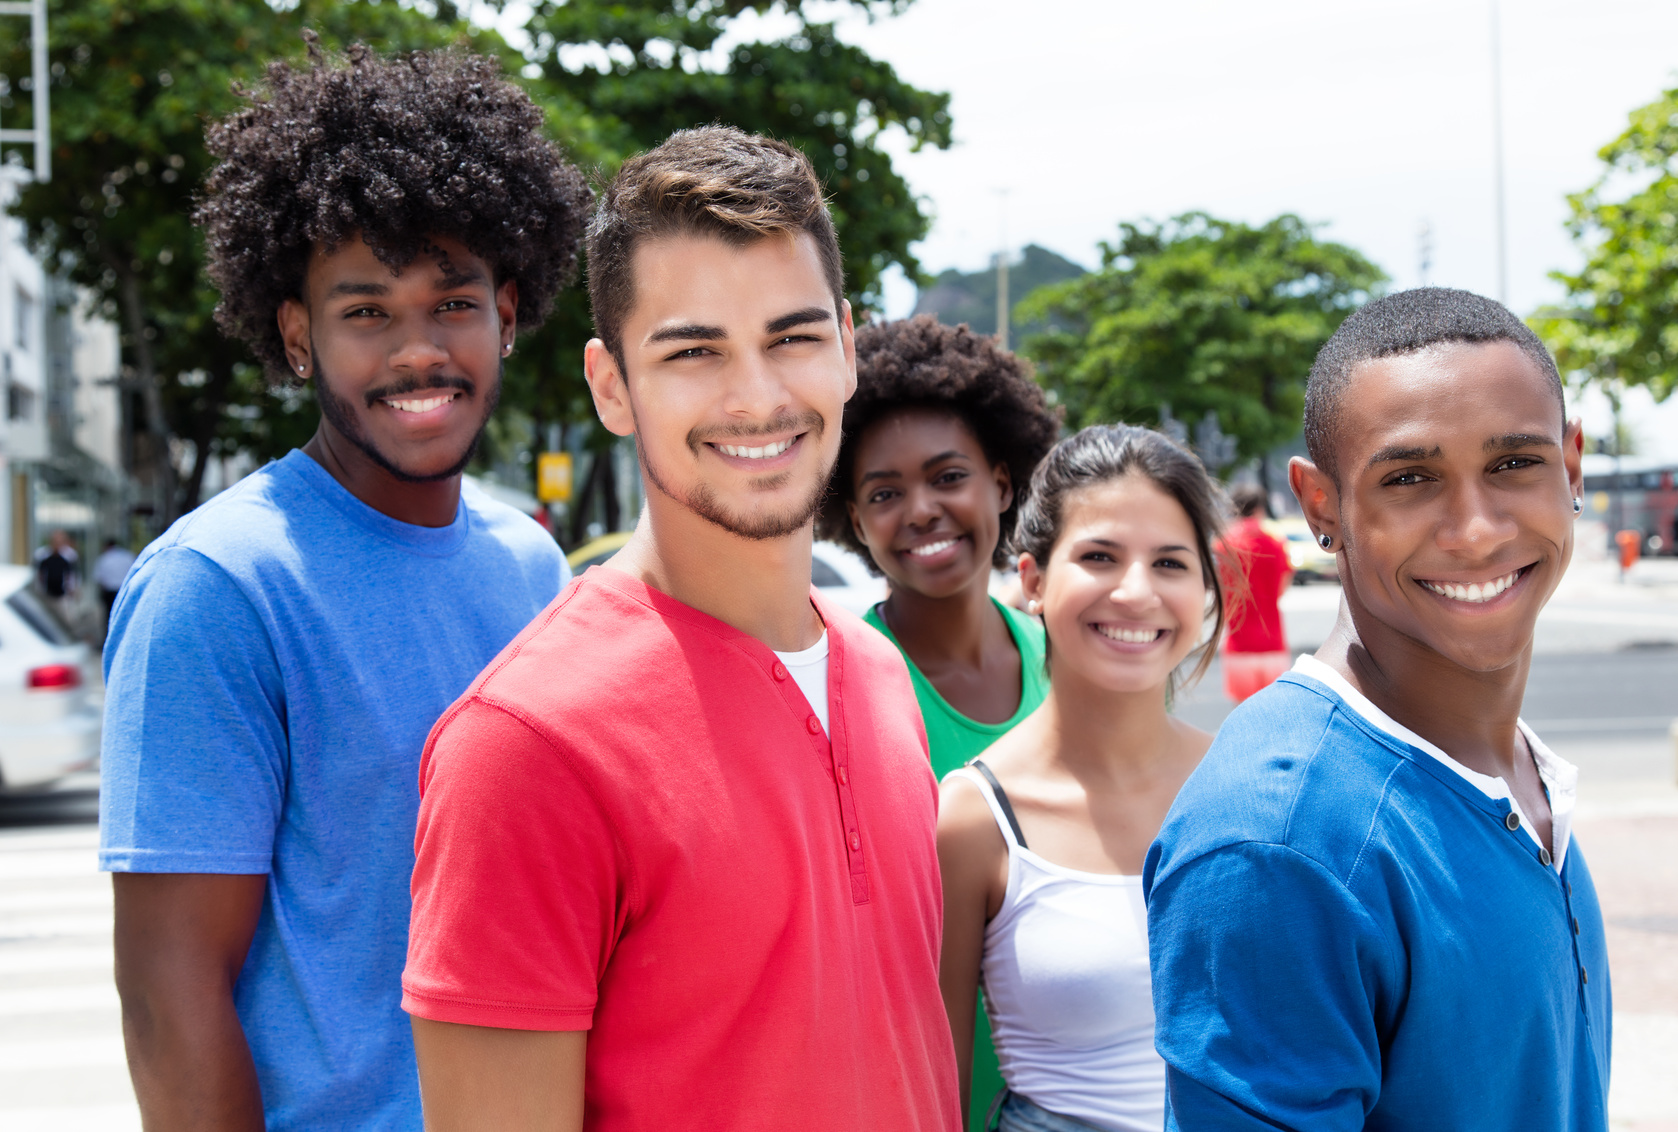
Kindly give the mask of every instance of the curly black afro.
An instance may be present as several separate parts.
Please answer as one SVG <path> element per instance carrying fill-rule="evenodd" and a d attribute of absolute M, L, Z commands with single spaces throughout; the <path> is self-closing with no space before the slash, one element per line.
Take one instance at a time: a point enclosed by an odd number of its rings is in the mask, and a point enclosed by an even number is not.
<path fill-rule="evenodd" d="M 1060 429 L 1060 414 L 1050 408 L 1027 361 L 999 347 L 994 338 L 973 333 L 966 325 L 948 326 L 925 314 L 911 319 L 868 324 L 855 332 L 858 388 L 844 409 L 842 445 L 831 484 L 817 520 L 818 535 L 854 549 L 875 573 L 879 573 L 866 547 L 856 537 L 845 505 L 853 500 L 853 463 L 859 438 L 875 423 L 897 411 L 921 407 L 950 413 L 968 425 L 991 464 L 1006 464 L 1014 491 L 1014 502 L 1001 517 L 1001 535 L 992 560 L 997 567 L 1007 566 L 1015 519 L 1028 490 L 1034 468 L 1055 443 Z"/>
<path fill-rule="evenodd" d="M 501 79 L 496 61 L 455 50 L 381 60 L 361 44 L 351 48 L 344 63 L 328 60 L 308 33 L 311 63 L 305 70 L 276 61 L 246 107 L 208 129 L 206 143 L 218 163 L 208 178 L 194 218 L 206 231 L 208 274 L 222 294 L 216 317 L 226 333 L 245 341 L 273 375 L 290 375 L 275 314 L 284 300 L 299 298 L 312 248 L 332 249 L 359 234 L 381 261 L 397 271 L 411 261 L 430 237 L 453 237 L 491 265 L 498 283 L 512 278 L 518 285 L 517 327 L 524 332 L 541 324 L 557 292 L 576 276 L 580 240 L 593 197 L 582 175 L 542 133 L 542 113 L 521 90 Z"/>

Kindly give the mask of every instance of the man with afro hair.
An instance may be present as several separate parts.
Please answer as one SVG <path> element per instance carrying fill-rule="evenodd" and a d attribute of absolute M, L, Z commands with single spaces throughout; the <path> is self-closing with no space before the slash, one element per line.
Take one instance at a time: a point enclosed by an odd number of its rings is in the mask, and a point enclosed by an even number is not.
<path fill-rule="evenodd" d="M 858 389 L 845 408 L 842 448 L 820 521 L 821 535 L 851 547 L 890 582 L 889 595 L 864 618 L 897 646 L 907 663 L 927 733 L 933 770 L 940 778 L 975 757 L 1037 708 L 1047 693 L 1044 632 L 1039 622 L 995 599 L 988 593 L 992 569 L 1006 565 L 1016 516 L 1034 468 L 1055 442 L 1060 427 L 1027 363 L 987 337 L 922 316 L 865 326 L 856 333 Z M 984 1128 L 991 1100 L 1003 1087 L 985 1013 L 977 1009 L 970 984 L 952 1011 L 963 1083 L 968 1085 L 970 1128 Z"/>
<path fill-rule="evenodd" d="M 531 520 L 462 483 L 462 473 L 498 397 L 503 360 L 573 275 L 590 194 L 581 176 L 541 134 L 542 113 L 486 60 L 455 51 L 383 62 L 358 46 L 342 61 L 325 58 L 311 36 L 309 65 L 273 64 L 242 110 L 209 128 L 208 147 L 218 159 L 199 206 L 223 329 L 246 342 L 275 381 L 311 384 L 322 413 L 314 438 L 179 520 L 142 554 L 115 604 L 105 659 L 108 692 L 101 801 L 101 867 L 114 873 L 116 961 L 130 1071 L 147 1128 L 419 1130 L 422 1120 L 411 1032 L 400 1006 L 420 753 L 430 726 L 502 647 L 558 593 L 569 573 L 554 541 Z"/>

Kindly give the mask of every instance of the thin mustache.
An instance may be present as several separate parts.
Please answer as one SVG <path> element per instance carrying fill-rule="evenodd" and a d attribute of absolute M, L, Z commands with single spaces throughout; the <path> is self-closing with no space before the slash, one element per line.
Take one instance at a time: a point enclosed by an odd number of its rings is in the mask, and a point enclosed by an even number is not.
<path fill-rule="evenodd" d="M 819 413 L 808 411 L 797 415 L 789 414 L 779 415 L 762 424 L 737 423 L 724 426 L 697 427 L 689 432 L 687 439 L 690 448 L 696 452 L 702 444 L 762 437 L 788 432 L 812 432 L 819 436 L 825 428 L 825 421 Z"/>
<path fill-rule="evenodd" d="M 463 392 L 469 397 L 475 394 L 476 384 L 465 377 L 438 375 L 421 380 L 412 379 L 375 388 L 365 394 L 366 406 L 371 409 L 378 401 L 431 389 L 455 389 Z"/>

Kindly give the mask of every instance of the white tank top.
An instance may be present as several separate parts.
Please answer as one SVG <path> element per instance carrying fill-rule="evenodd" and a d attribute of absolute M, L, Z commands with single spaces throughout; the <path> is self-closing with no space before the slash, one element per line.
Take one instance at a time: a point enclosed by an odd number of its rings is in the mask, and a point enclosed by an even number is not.
<path fill-rule="evenodd" d="M 1006 804 L 980 771 L 970 766 L 951 772 L 973 783 L 985 796 L 1008 847 L 1008 876 L 1002 906 L 986 928 L 980 978 L 1003 1078 L 1010 1089 L 1049 1111 L 1117 1132 L 1160 1132 L 1164 1125 L 1165 1068 L 1155 1049 L 1146 917 L 1140 876 L 1092 873 L 1055 865 L 1026 848 Z"/>

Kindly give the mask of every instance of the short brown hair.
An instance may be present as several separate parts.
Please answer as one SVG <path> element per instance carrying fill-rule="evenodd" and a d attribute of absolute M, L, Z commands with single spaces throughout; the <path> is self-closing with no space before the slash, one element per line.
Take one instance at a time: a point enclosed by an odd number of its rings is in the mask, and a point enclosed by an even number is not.
<path fill-rule="evenodd" d="M 741 247 L 769 235 L 807 233 L 815 242 L 838 311 L 844 297 L 841 257 L 835 228 L 812 164 L 800 150 L 784 142 L 715 125 L 675 132 L 662 145 L 626 161 L 601 198 L 587 234 L 588 287 L 596 332 L 623 369 L 622 326 L 636 299 L 631 263 L 635 249 L 644 239 L 686 234 L 712 236 Z"/>

